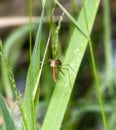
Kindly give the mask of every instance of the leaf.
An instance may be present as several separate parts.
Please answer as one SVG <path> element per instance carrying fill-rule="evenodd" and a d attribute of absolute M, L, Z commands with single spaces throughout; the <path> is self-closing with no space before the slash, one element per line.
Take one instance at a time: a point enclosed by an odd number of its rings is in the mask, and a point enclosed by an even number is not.
<path fill-rule="evenodd" d="M 20 102 L 20 96 L 18 91 L 16 85 L 13 72 L 11 67 L 8 61 L 8 59 L 6 55 L 6 53 L 3 47 L 2 46 L 2 42 L 0 39 L 0 53 L 4 64 L 7 71 L 8 77 L 9 77 L 9 81 L 11 85 L 15 95 L 16 101 L 17 99 L 18 106 L 22 115 L 23 122 L 25 122 L 25 118 L 23 113 L 22 104 Z"/>
<path fill-rule="evenodd" d="M 59 79 L 56 84 L 52 97 L 50 104 L 48 108 L 47 113 L 45 119 L 43 123 L 42 130 L 59 130 L 61 126 L 62 121 L 67 107 L 71 94 L 76 77 L 76 74 L 74 73 L 78 73 L 79 68 L 84 54 L 86 49 L 88 40 L 80 31 L 75 28 L 71 38 L 64 62 L 63 63 L 64 66 L 67 65 L 68 70 L 63 70 L 63 71 L 65 74 L 65 76 L 61 75 L 60 74 Z M 95 18 L 99 3 L 99 0 L 95 0 L 90 2 L 90 0 L 86 0 L 85 2 L 85 6 L 87 18 L 88 22 L 89 32 L 91 32 L 92 28 Z M 84 15 L 83 8 L 82 8 L 81 12 L 77 21 L 80 29 L 81 27 L 82 32 L 87 32 L 85 33 L 86 35 L 88 31 L 87 31 L 85 19 Z M 71 69 L 72 67 L 73 69 L 73 70 Z"/>
<path fill-rule="evenodd" d="M 35 85 L 37 78 L 37 72 L 39 72 L 40 64 L 40 49 L 41 39 L 42 29 L 44 14 L 44 5 L 43 8 L 41 16 L 41 20 L 39 21 L 39 25 L 36 37 L 34 48 L 31 61 L 30 64 L 27 77 L 26 82 L 26 88 L 24 96 L 24 111 L 27 123 L 28 130 L 32 130 L 36 129 L 36 122 L 38 110 L 38 106 L 39 98 L 38 100 L 39 90 L 37 92 L 36 97 L 33 103 L 32 99 L 32 95 Z M 43 3 L 45 6 L 45 1 Z"/>
<path fill-rule="evenodd" d="M 29 26 L 25 26 L 21 27 L 17 29 L 12 33 L 9 36 L 6 40 L 4 44 L 4 48 L 9 61 L 11 66 L 13 67 L 11 68 L 14 68 L 18 59 L 19 55 L 21 51 L 21 49 L 23 45 L 26 38 L 26 36 L 29 31 Z M 6 70 L 3 63 L 1 63 L 1 66 L 2 78 L 4 86 L 5 92 L 8 98 L 13 98 L 13 94 L 9 80 L 9 78 Z M 36 25 L 34 25 L 33 24 L 32 29 L 35 29 Z"/>
<path fill-rule="evenodd" d="M 11 117 L 7 107 L 1 94 L 0 95 L 0 108 L 2 112 L 3 116 L 5 122 L 6 130 L 15 130 L 15 125 Z"/>

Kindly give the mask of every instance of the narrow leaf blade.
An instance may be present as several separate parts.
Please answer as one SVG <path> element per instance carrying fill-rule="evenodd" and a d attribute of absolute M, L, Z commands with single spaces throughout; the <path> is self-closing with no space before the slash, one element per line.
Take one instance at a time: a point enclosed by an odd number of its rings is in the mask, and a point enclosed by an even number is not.
<path fill-rule="evenodd" d="M 5 122 L 6 130 L 15 130 L 15 125 L 11 117 L 7 107 L 1 94 L 0 95 L 0 108 L 2 112 L 3 116 Z"/>
<path fill-rule="evenodd" d="M 63 63 L 64 65 L 67 64 L 72 68 L 75 70 L 75 74 L 69 67 L 69 72 L 65 71 L 65 76 L 61 75 L 60 76 L 55 88 L 50 104 L 42 127 L 42 130 L 59 130 L 61 126 L 62 121 L 66 110 L 67 105 L 69 101 L 73 87 L 76 77 L 76 73 L 78 73 L 79 67 L 80 65 L 87 46 L 88 39 L 85 37 L 83 35 L 80 31 L 75 28 L 75 29 L 71 38 L 64 62 Z M 86 0 L 85 5 L 86 10 L 89 29 L 90 33 L 92 29 L 92 28 L 95 18 L 99 3 L 99 0 L 95 0 L 90 2 L 90 0 Z M 82 9 L 77 22 L 78 22 L 79 27 L 83 29 L 82 30 L 83 32 L 87 32 L 86 24 L 84 14 L 83 9 Z"/>

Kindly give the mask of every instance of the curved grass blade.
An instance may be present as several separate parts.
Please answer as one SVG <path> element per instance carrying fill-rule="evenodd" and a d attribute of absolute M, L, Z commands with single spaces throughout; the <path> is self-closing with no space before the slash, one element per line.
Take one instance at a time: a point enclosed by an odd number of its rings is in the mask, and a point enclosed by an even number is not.
<path fill-rule="evenodd" d="M 69 82 L 68 73 L 67 71 L 64 71 L 65 75 L 66 76 L 60 75 L 58 82 L 56 84 L 54 92 L 49 106 L 48 109 L 45 119 L 43 123 L 42 130 L 59 130 L 61 126 L 62 121 L 66 110 L 67 105 L 69 101 L 73 87 L 76 78 L 76 74 L 71 70 L 69 70 L 70 74 L 70 81 L 72 82 Z M 62 63 L 64 64 L 68 64 L 73 68 L 76 73 L 78 73 L 79 67 L 80 65 L 87 46 L 88 39 L 79 31 L 81 30 L 77 30 L 77 28 L 76 27 L 72 35 L 69 45 L 64 62 Z M 91 32 L 92 28 L 96 15 L 96 14 L 100 0 L 95 0 L 90 2 L 90 0 L 86 0 L 85 3 L 86 13 L 89 25 L 88 24 L 89 32 Z M 83 7 L 82 9 L 77 22 L 80 29 L 81 27 L 84 32 L 87 32 L 86 24 L 85 19 Z M 70 86 L 71 83 L 71 88 Z"/>
<path fill-rule="evenodd" d="M 1 94 L 0 95 L 0 109 L 1 109 L 4 120 L 5 124 L 6 130 L 15 130 L 15 125 L 11 117 L 7 107 Z"/>
<path fill-rule="evenodd" d="M 10 34 L 8 38 L 6 39 L 4 44 L 4 48 L 8 56 L 10 55 L 10 63 L 12 66 L 13 68 L 16 63 L 17 59 L 17 56 L 18 58 L 20 52 L 25 40 L 26 40 L 27 36 L 29 32 L 29 25 L 27 25 L 25 26 L 19 27 L 19 28 L 14 31 L 14 32 Z M 32 26 L 32 30 L 36 29 L 37 28 L 37 24 L 33 24 Z"/>
<path fill-rule="evenodd" d="M 29 26 L 25 26 L 21 27 L 17 29 L 12 33 L 11 34 L 6 40 L 4 44 L 4 47 L 6 54 L 7 55 L 9 60 L 12 67 L 13 68 L 15 67 L 17 60 L 21 51 L 21 49 L 26 38 L 27 33 L 28 35 L 29 30 Z M 4 87 L 7 97 L 12 99 L 13 97 L 13 93 L 10 85 L 9 78 L 2 62 L 1 64 L 2 79 L 3 81 Z M 35 29 L 36 27 L 36 25 L 34 25 L 33 24 L 32 29 Z M 10 58 L 9 56 L 10 54 Z"/>

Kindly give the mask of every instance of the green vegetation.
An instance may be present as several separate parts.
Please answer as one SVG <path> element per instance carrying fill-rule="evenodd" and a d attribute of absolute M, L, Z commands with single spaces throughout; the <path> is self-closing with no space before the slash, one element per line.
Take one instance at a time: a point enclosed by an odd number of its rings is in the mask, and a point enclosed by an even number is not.
<path fill-rule="evenodd" d="M 0 114 L 4 122 L 0 127 L 3 130 L 13 130 L 17 129 L 28 130 L 40 130 L 38 129 L 47 130 L 76 130 L 99 129 L 99 125 L 105 129 L 103 130 L 115 130 L 115 116 L 116 111 L 115 92 L 115 74 L 113 74 L 112 61 L 112 51 L 109 5 L 108 0 L 103 1 L 104 12 L 103 10 L 104 42 L 105 58 L 106 62 L 100 61 L 97 50 L 97 43 L 99 43 L 100 35 L 98 32 L 93 31 L 95 26 L 98 26 L 95 21 L 97 17 L 97 12 L 99 8 L 100 0 L 95 0 L 90 2 L 90 0 L 83 0 L 81 4 L 80 13 L 76 12 L 76 19 L 74 14 L 72 13 L 76 11 L 76 4 L 74 0 L 72 1 L 70 13 L 58 0 L 54 0 L 53 2 L 42 0 L 41 17 L 38 23 L 36 24 L 32 22 L 32 5 L 33 1 L 30 0 L 30 24 L 18 28 L 8 37 L 4 43 L 0 40 L 1 71 L 0 83 Z M 14 74 L 18 67 L 18 59 L 21 54 L 21 51 L 25 49 L 25 45 L 28 50 L 28 55 L 25 50 L 23 56 L 21 60 L 25 57 L 26 62 L 29 60 L 28 70 L 23 95 L 17 88 L 17 79 Z M 9 99 L 14 102 L 14 95 L 16 103 L 11 108 L 7 106 L 3 96 L 4 96 L 6 100 Z M 55 12 L 58 8 L 61 12 L 56 23 L 55 21 Z M 54 60 L 56 66 L 51 65 L 53 68 L 50 67 L 51 61 L 50 59 Z M 49 17 L 49 23 L 44 19 L 46 15 Z M 105 70 L 101 70 L 100 66 L 104 66 Z M 24 68 L 21 72 L 25 73 L 27 70 Z M 15 112 L 16 107 L 20 108 Z M 24 44 L 28 42 L 28 45 Z M 102 52 L 102 49 L 98 51 Z"/>

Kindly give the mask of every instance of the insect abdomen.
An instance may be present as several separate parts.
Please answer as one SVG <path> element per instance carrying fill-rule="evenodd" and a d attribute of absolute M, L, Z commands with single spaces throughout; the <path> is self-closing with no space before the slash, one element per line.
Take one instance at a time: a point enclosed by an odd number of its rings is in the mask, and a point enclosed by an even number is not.
<path fill-rule="evenodd" d="M 53 78 L 55 82 L 57 80 L 56 73 L 56 67 L 53 67 Z"/>

